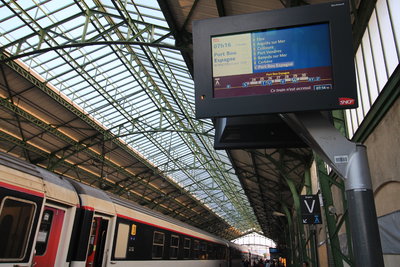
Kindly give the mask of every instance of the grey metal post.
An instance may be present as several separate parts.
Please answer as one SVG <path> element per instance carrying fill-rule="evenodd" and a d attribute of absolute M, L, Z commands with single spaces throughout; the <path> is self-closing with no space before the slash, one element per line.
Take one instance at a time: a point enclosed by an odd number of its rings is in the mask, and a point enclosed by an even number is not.
<path fill-rule="evenodd" d="M 384 266 L 375 206 L 372 189 L 370 173 L 365 146 L 354 143 L 345 138 L 329 121 L 321 112 L 306 112 L 308 113 L 285 114 L 280 115 L 294 131 L 298 132 L 299 136 L 345 180 L 345 189 L 347 198 L 351 233 L 353 243 L 353 247 L 355 266 L 360 267 L 367 267 Z"/>
<path fill-rule="evenodd" d="M 353 247 L 356 266 L 384 266 L 376 212 L 373 194 L 370 174 L 365 146 L 357 144 L 356 151 L 351 159 L 351 167 L 349 170 L 348 178 L 345 182 L 345 188 L 347 197 L 351 234 L 354 241 Z"/>

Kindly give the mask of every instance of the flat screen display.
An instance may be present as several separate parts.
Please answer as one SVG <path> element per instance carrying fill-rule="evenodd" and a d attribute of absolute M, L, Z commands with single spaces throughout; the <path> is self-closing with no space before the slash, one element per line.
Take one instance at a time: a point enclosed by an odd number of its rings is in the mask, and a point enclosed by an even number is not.
<path fill-rule="evenodd" d="M 332 90 L 333 84 L 329 26 L 328 22 L 319 24 L 268 30 L 230 35 L 215 36 L 211 37 L 212 55 L 213 91 L 215 98 L 233 97 L 255 95 L 291 93 L 310 91 Z"/>
<path fill-rule="evenodd" d="M 193 44 L 196 118 L 205 118 L 228 117 L 310 111 L 323 111 L 354 108 L 358 107 L 354 60 L 354 51 L 352 41 L 352 28 L 348 1 L 337 1 L 330 3 L 318 4 L 259 12 L 255 13 L 193 21 Z"/>

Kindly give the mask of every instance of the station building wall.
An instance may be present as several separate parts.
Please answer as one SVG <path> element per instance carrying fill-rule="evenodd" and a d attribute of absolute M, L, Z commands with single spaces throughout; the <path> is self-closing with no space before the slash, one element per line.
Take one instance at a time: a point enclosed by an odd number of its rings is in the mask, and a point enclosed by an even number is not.
<path fill-rule="evenodd" d="M 397 95 L 394 101 L 377 124 L 361 141 L 367 148 L 373 189 L 377 213 L 385 264 L 386 267 L 399 266 L 400 256 L 400 128 L 400 87 L 398 82 L 400 74 L 400 15 L 400 0 L 377 0 L 376 5 L 372 13 L 368 24 L 355 55 L 358 95 L 361 106 L 357 109 L 345 111 L 348 135 L 349 139 L 354 139 L 360 131 L 366 125 L 365 121 L 372 121 L 365 119 L 384 112 L 376 108 L 383 95 L 389 91 L 391 95 Z M 319 258 L 320 266 L 333 266 L 327 239 L 326 224 L 318 226 Z M 343 192 L 338 186 L 332 186 L 331 191 L 334 203 L 334 214 L 339 220 L 345 211 L 343 204 Z M 342 225 L 338 232 L 342 253 L 347 254 L 346 226 Z M 388 84 L 394 80 L 398 84 L 388 89 Z M 317 174 L 312 172 L 312 181 L 318 180 Z M 317 192 L 319 187 L 313 184 L 313 192 Z M 349 265 L 344 262 L 344 267 Z M 380 105 L 386 105 L 381 101 Z"/>

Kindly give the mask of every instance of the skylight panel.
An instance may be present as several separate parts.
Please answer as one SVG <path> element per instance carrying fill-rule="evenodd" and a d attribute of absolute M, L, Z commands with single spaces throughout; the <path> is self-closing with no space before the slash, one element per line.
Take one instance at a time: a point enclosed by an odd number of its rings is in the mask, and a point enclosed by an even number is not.
<path fill-rule="evenodd" d="M 223 173 L 230 162 L 225 153 L 214 152 L 212 148 L 213 125 L 209 120 L 194 121 L 194 88 L 193 81 L 179 50 L 157 47 L 153 45 L 117 44 L 117 42 L 153 42 L 171 32 L 156 1 L 143 0 L 117 1 L 101 0 L 103 1 L 62 1 L 62 7 L 58 1 L 47 1 L 38 4 L 27 1 L 10 2 L 9 5 L 18 10 L 18 3 L 28 9 L 29 17 L 18 11 L 26 22 L 25 24 L 7 8 L 0 8 L 0 30 L 5 35 L 0 35 L 0 44 L 6 46 L 14 40 L 21 39 L 21 43 L 16 43 L 7 48 L 14 53 L 19 49 L 24 53 L 55 46 L 55 50 L 44 53 L 37 53 L 21 59 L 33 69 L 82 108 L 132 147 L 137 150 L 154 164 L 158 164 L 174 179 L 191 190 L 210 207 L 217 208 L 218 213 L 227 215 L 227 210 L 234 205 L 221 203 L 221 199 L 228 199 L 222 191 L 209 189 L 217 186 L 216 179 L 221 176 L 221 181 L 232 179 L 232 187 L 240 187 L 238 180 L 229 173 Z M 176 45 L 172 34 L 160 42 L 163 44 Z M 101 45 L 83 45 L 84 41 L 101 42 Z M 43 34 L 40 38 L 39 29 Z M 204 130 L 209 136 L 203 135 Z"/>

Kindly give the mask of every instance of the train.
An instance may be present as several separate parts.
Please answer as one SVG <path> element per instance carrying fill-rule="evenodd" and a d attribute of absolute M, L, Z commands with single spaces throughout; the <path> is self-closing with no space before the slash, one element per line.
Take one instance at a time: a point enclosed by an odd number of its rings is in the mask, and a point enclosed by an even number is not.
<path fill-rule="evenodd" d="M 154 266 L 195 267 L 240 267 L 245 259 L 250 259 L 251 252 L 246 246 L 240 246 L 128 200 L 60 175 L 51 172 L 6 153 L 0 152 L 0 267 L 40 267 L 63 266 L 76 267 L 131 266 L 150 267 Z"/>

